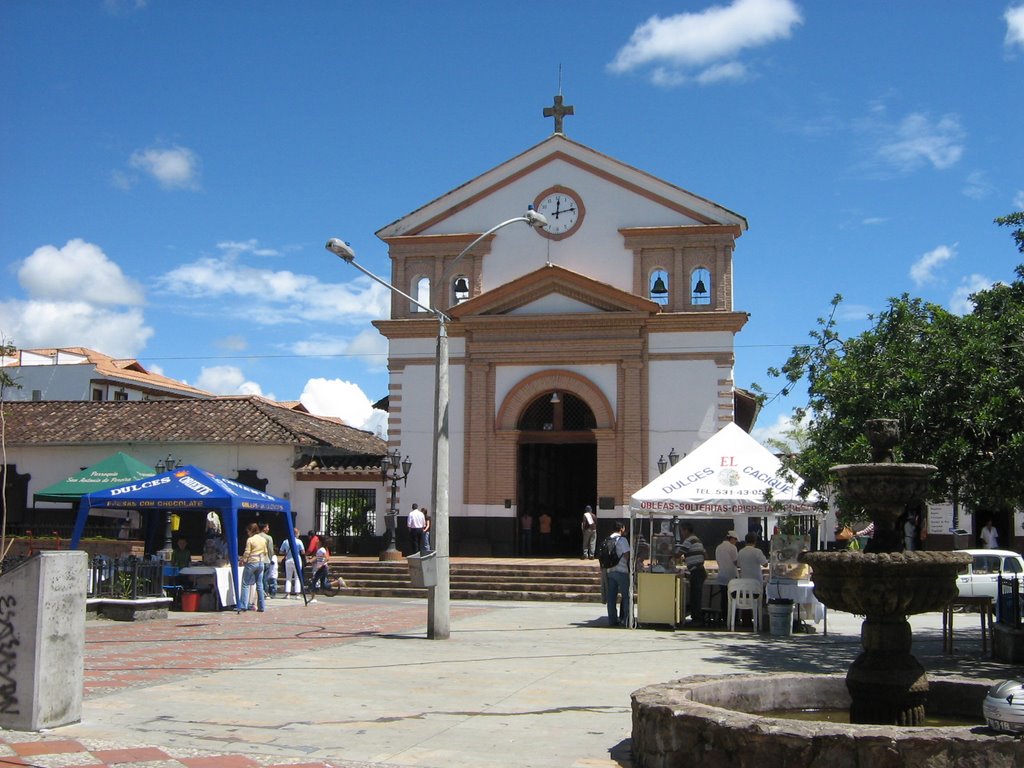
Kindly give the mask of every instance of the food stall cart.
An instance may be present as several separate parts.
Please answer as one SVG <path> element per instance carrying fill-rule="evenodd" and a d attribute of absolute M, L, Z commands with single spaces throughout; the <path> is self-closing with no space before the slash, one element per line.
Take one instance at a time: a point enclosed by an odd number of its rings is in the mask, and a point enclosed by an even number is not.
<path fill-rule="evenodd" d="M 730 423 L 632 496 L 630 507 L 631 572 L 633 576 L 634 618 L 631 624 L 660 623 L 649 617 L 667 617 L 685 603 L 686 579 L 680 579 L 674 557 L 679 542 L 678 523 L 682 518 L 731 519 L 738 530 L 746 530 L 749 517 L 766 517 L 770 520 L 794 515 L 820 516 L 817 494 L 812 491 L 804 498 L 799 495 L 802 479 L 784 471 L 780 459 L 735 424 Z M 670 577 L 681 582 L 678 591 L 667 587 Z"/>

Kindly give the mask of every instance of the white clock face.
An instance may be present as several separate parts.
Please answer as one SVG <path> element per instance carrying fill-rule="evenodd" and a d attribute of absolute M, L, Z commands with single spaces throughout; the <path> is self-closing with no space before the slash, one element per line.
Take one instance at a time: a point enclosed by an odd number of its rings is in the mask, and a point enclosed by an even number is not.
<path fill-rule="evenodd" d="M 542 230 L 550 236 L 567 236 L 573 232 L 581 221 L 582 211 L 579 200 L 575 195 L 560 191 L 555 191 L 545 195 L 538 200 L 535 208 L 546 218 L 548 223 Z"/>

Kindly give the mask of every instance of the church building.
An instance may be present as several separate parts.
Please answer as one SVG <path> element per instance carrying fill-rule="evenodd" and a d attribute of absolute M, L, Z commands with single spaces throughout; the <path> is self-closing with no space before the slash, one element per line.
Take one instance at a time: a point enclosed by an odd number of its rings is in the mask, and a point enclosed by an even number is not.
<path fill-rule="evenodd" d="M 597 511 L 602 533 L 613 518 L 628 517 L 630 495 L 658 475 L 659 458 L 684 455 L 734 420 L 749 429 L 754 413 L 754 401 L 733 382 L 734 339 L 749 317 L 733 308 L 733 249 L 748 223 L 740 214 L 565 137 L 561 124 L 569 109 L 558 96 L 545 115 L 555 117 L 555 132 L 547 139 L 379 230 L 392 260 L 391 283 L 423 304 L 450 315 L 450 530 L 452 555 L 521 555 L 520 517 L 530 516 L 535 536 L 542 513 L 553 518 L 553 555 L 579 555 L 581 514 L 587 504 Z M 392 294 L 391 318 L 374 323 L 389 342 L 389 449 L 415 462 L 398 507 L 403 517 L 413 503 L 429 504 L 434 440 L 435 354 L 439 320 L 398 294 Z M 502 227 L 452 264 L 467 245 L 499 223 L 524 214 L 530 204 L 548 220 L 544 228 L 518 224 Z"/>

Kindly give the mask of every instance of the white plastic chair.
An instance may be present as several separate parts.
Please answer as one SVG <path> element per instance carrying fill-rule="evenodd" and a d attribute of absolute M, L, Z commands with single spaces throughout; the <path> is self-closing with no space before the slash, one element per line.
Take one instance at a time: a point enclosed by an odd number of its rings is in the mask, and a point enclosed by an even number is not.
<path fill-rule="evenodd" d="M 763 585 L 760 580 L 739 578 L 730 580 L 727 587 L 728 593 L 728 631 L 734 631 L 737 611 L 742 610 L 752 610 L 753 628 L 756 633 L 759 629 L 761 622 L 761 607 L 763 591 Z"/>

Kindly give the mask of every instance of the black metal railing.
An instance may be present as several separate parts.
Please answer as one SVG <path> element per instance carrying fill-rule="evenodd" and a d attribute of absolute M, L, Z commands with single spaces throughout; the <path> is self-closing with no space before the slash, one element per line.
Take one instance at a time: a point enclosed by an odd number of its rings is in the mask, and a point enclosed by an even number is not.
<path fill-rule="evenodd" d="M 163 596 L 165 565 L 163 561 L 132 556 L 115 559 L 103 556 L 96 556 L 90 562 L 90 573 L 87 597 L 102 597 L 124 599 L 132 599 Z"/>
<path fill-rule="evenodd" d="M 996 616 L 998 622 L 1018 629 L 1022 627 L 1020 579 L 1013 577 L 1005 577 L 1000 574 L 997 581 Z"/>

